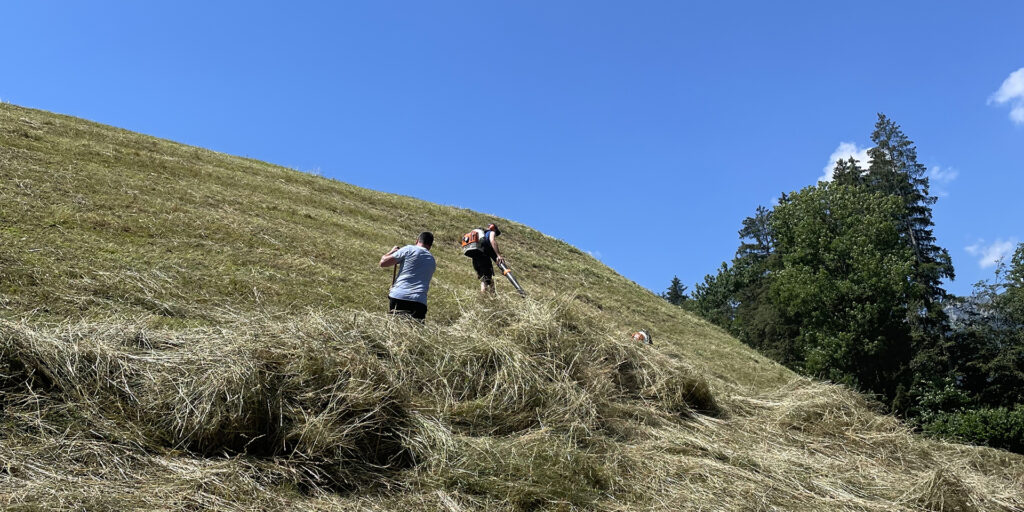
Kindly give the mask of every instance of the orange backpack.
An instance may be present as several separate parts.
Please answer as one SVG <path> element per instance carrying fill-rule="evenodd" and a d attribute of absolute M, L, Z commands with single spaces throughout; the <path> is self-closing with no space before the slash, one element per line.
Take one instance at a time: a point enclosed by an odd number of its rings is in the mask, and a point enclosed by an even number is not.
<path fill-rule="evenodd" d="M 483 244 L 485 241 L 485 231 L 481 228 L 477 228 L 464 235 L 461 240 L 461 245 L 464 255 L 471 257 L 478 253 L 483 251 Z"/>

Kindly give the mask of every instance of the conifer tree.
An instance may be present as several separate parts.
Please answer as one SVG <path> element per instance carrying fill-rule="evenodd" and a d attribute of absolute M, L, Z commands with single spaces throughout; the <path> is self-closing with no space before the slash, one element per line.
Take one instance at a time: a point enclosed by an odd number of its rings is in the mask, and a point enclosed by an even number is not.
<path fill-rule="evenodd" d="M 938 340 L 945 333 L 948 320 L 942 309 L 942 301 L 947 297 L 940 280 L 954 277 L 954 270 L 948 251 L 938 245 L 934 235 L 931 206 L 938 200 L 929 194 L 929 181 L 925 173 L 926 167 L 917 161 L 916 147 L 906 136 L 898 125 L 881 113 L 871 137 L 875 146 L 867 151 L 872 161 L 865 176 L 865 184 L 869 190 L 900 198 L 902 205 L 897 221 L 903 243 L 911 249 L 916 263 L 909 277 L 913 287 L 909 301 L 910 322 L 919 343 Z"/>
<path fill-rule="evenodd" d="M 759 205 L 754 215 L 745 219 L 739 232 L 741 243 L 733 260 L 731 270 L 733 287 L 732 292 L 734 315 L 730 327 L 730 332 L 746 343 L 785 364 L 794 364 L 797 360 L 792 342 L 796 335 L 796 325 L 784 321 L 779 305 L 769 298 L 772 273 L 779 270 L 779 256 L 776 251 L 776 232 L 773 224 L 774 210 Z M 783 194 L 779 201 L 780 206 L 788 204 L 791 197 Z"/>
<path fill-rule="evenodd" d="M 1011 329 L 1015 329 L 1021 342 L 1024 343 L 1024 243 L 1019 243 L 1005 272 L 1006 286 L 1006 291 L 1003 305 L 1008 316 Z"/>
<path fill-rule="evenodd" d="M 678 276 L 674 276 L 666 292 L 662 294 L 662 297 L 670 303 L 678 306 L 687 300 L 687 296 L 685 294 L 686 286 L 682 284 Z"/>
<path fill-rule="evenodd" d="M 977 283 L 971 296 L 952 299 L 954 315 L 950 332 L 941 348 L 941 357 L 934 357 L 924 361 L 922 376 L 915 385 L 914 393 L 920 397 L 914 414 L 926 423 L 937 413 L 951 413 L 966 409 L 979 409 L 999 407 L 1013 408 L 1024 403 L 1024 244 L 1019 244 L 1010 262 L 1002 262 L 997 269 L 995 281 L 985 280 Z"/>
<path fill-rule="evenodd" d="M 851 157 L 848 160 L 838 160 L 833 171 L 833 183 L 841 185 L 848 185 L 855 186 L 862 185 L 864 181 L 864 170 L 855 158 Z"/>
<path fill-rule="evenodd" d="M 732 323 L 735 317 L 735 310 L 736 302 L 734 297 L 735 293 L 733 270 L 726 262 L 722 262 L 716 274 L 707 274 L 702 283 L 697 283 L 692 294 L 692 300 L 687 303 L 688 309 L 696 312 L 704 318 L 734 334 Z"/>
<path fill-rule="evenodd" d="M 770 256 L 774 247 L 774 234 L 771 224 L 772 210 L 762 206 L 758 206 L 754 216 L 743 219 L 742 226 L 739 232 L 741 244 L 737 251 L 736 259 L 760 263 Z"/>

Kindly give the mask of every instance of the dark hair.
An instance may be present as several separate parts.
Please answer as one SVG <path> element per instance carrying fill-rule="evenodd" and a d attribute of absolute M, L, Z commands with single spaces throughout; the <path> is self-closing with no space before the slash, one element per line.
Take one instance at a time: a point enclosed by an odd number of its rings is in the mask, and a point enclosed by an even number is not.
<path fill-rule="evenodd" d="M 419 234 L 417 241 L 427 247 L 431 247 L 434 239 L 433 233 L 426 231 Z"/>
<path fill-rule="evenodd" d="M 495 236 L 499 236 L 501 233 L 501 231 L 496 224 L 492 223 L 488 226 L 489 230 L 493 231 L 494 235 Z"/>

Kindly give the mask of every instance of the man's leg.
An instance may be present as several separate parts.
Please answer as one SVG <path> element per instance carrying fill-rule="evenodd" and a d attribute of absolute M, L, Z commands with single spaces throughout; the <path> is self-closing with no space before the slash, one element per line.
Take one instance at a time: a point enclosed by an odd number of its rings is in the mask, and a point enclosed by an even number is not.
<path fill-rule="evenodd" d="M 490 258 L 485 255 L 481 254 L 473 257 L 473 264 L 477 274 L 481 282 L 481 293 L 494 292 L 493 274 L 494 273 Z"/>
<path fill-rule="evenodd" d="M 415 302 L 413 306 L 412 317 L 422 323 L 425 321 L 425 317 L 427 312 L 427 306 L 421 303 Z"/>

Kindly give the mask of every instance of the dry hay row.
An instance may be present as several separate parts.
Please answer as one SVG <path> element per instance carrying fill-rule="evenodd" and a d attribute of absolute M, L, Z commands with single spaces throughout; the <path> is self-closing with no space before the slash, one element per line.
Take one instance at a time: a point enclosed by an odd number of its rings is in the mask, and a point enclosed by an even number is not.
<path fill-rule="evenodd" d="M 717 400 L 697 371 L 653 349 L 606 335 L 615 330 L 564 298 L 543 302 L 532 300 L 467 306 L 453 326 L 421 326 L 360 312 L 311 313 L 298 319 L 236 318 L 217 329 L 154 330 L 137 320 L 43 326 L 0 322 L 0 376 L 5 414 L 0 430 L 0 504 L 55 509 L 408 509 L 793 510 L 1022 510 L 1022 468 L 1020 457 L 916 439 L 899 421 L 877 414 L 861 396 L 839 387 L 797 379 L 790 387 L 757 396 L 716 383 Z"/>
<path fill-rule="evenodd" d="M 16 489 L 32 485 L 24 474 L 51 480 L 84 473 L 128 475 L 127 467 L 145 467 L 151 457 L 186 455 L 214 460 L 245 460 L 249 472 L 274 468 L 263 479 L 310 494 L 347 491 L 369 485 L 382 488 L 429 482 L 454 491 L 526 505 L 551 502 L 596 503 L 613 486 L 601 458 L 611 445 L 604 439 L 628 437 L 643 422 L 679 422 L 696 412 L 718 412 L 706 383 L 686 368 L 631 343 L 608 338 L 566 300 L 473 308 L 451 327 L 423 327 L 364 313 L 311 314 L 293 321 L 236 318 L 228 327 L 165 331 L 148 329 L 137 321 L 41 326 L 4 322 L 0 325 L 4 406 L 8 413 L 2 433 L 17 450 L 5 451 L 4 499 L 11 504 L 24 498 Z M 54 457 L 45 467 L 17 455 L 42 445 L 59 446 L 69 458 Z M 82 447 L 107 447 L 123 455 L 87 457 L 84 465 L 77 454 Z"/>

